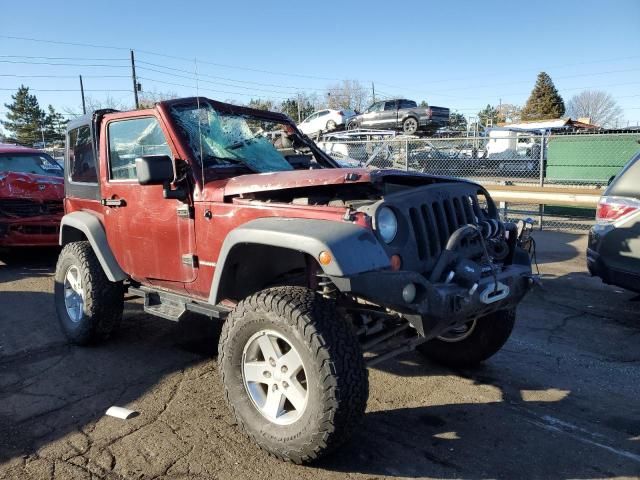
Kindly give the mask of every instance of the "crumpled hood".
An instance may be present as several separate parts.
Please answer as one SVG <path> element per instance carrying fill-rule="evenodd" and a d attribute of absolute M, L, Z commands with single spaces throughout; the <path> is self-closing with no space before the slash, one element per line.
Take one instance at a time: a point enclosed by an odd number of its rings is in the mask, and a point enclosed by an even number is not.
<path fill-rule="evenodd" d="M 434 176 L 413 172 L 407 172 L 396 170 L 371 170 L 364 168 L 337 168 L 333 169 L 301 170 L 243 175 L 229 179 L 224 187 L 224 197 L 257 192 L 324 185 L 331 185 L 361 183 L 375 183 L 394 180 L 400 183 L 409 183 L 413 185 L 429 184 L 435 181 L 458 181 L 460 180 Z"/>
<path fill-rule="evenodd" d="M 14 172 L 0 172 L 0 198 L 12 198 L 46 200 L 58 200 L 62 201 L 64 197 L 64 179 L 60 177 Z"/>

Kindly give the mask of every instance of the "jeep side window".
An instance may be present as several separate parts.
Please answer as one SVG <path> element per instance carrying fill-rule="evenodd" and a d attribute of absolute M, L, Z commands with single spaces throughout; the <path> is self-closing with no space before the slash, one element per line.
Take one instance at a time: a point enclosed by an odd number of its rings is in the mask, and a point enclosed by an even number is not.
<path fill-rule="evenodd" d="M 69 161 L 69 178 L 71 182 L 82 183 L 97 183 L 97 174 L 95 157 L 91 137 L 90 127 L 87 125 L 69 131 L 68 151 Z"/>
<path fill-rule="evenodd" d="M 155 117 L 149 117 L 114 121 L 109 123 L 108 129 L 109 151 L 109 180 L 136 180 L 135 159 L 145 155 L 167 155 L 172 156 L 169 146 L 157 120 Z"/>

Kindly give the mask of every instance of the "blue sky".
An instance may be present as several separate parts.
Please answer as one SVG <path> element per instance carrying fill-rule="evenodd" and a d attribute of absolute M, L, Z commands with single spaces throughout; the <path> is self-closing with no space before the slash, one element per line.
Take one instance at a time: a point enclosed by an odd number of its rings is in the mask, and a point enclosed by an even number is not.
<path fill-rule="evenodd" d="M 623 108 L 625 120 L 634 125 L 640 122 L 640 0 L 507 2 L 499 1 L 334 2 L 166 1 L 53 2 L 40 0 L 29 2 L 3 2 L 0 36 L 0 119 L 11 94 L 22 82 L 35 90 L 73 90 L 60 92 L 35 91 L 41 104 L 74 111 L 81 111 L 77 74 L 83 74 L 87 95 L 99 100 L 108 95 L 124 104 L 132 104 L 128 47 L 136 50 L 139 76 L 145 90 L 195 95 L 195 82 L 189 78 L 196 67 L 201 77 L 201 95 L 245 103 L 252 97 L 281 99 L 301 91 L 322 93 L 326 86 L 341 79 L 357 79 L 367 85 L 374 81 L 378 95 L 401 96 L 452 108 L 469 116 L 490 102 L 524 104 L 540 70 L 549 73 L 566 101 L 584 88 L 609 91 Z M 8 36 L 117 47 L 113 48 L 86 47 L 13 39 Z M 68 63 L 75 65 L 47 65 L 42 63 Z"/>

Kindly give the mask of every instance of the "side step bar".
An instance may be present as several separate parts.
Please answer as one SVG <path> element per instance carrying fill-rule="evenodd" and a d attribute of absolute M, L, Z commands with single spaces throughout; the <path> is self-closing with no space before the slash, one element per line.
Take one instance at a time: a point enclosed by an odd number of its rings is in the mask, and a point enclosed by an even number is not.
<path fill-rule="evenodd" d="M 229 308 L 219 305 L 214 306 L 204 302 L 198 302 L 189 297 L 173 293 L 157 290 L 147 287 L 134 287 L 130 286 L 126 292 L 144 299 L 144 311 L 151 314 L 173 321 L 179 321 L 185 312 L 189 311 L 217 319 L 224 319 L 230 311 Z"/>

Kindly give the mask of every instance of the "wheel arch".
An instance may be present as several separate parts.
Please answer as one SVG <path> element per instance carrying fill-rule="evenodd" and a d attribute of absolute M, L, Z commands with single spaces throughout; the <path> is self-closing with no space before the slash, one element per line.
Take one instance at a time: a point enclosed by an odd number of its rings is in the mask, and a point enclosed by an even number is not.
<path fill-rule="evenodd" d="M 89 242 L 107 277 L 110 281 L 115 282 L 124 280 L 127 276 L 118 263 L 109 246 L 104 228 L 97 216 L 83 211 L 68 213 L 62 219 L 60 229 L 59 243 L 62 247 L 71 242 L 85 241 Z"/>
<path fill-rule="evenodd" d="M 419 127 L 419 119 L 418 115 L 414 112 L 407 112 L 403 114 L 403 115 L 400 119 L 400 123 L 402 126 L 407 119 L 411 118 L 415 119 Z"/>
<path fill-rule="evenodd" d="M 275 218 L 262 218 L 248 222 L 233 230 L 227 235 L 219 254 L 209 296 L 209 303 L 216 304 L 223 298 L 225 293 L 233 292 L 247 296 L 258 290 L 259 285 L 279 274 L 289 271 L 289 267 L 306 268 L 311 260 L 320 266 L 325 274 L 340 277 L 347 277 L 354 274 L 389 267 L 389 259 L 386 253 L 373 234 L 367 229 L 350 223 L 322 220 Z M 327 265 L 319 265 L 318 256 L 323 250 L 331 253 L 332 261 Z M 354 242 L 358 242 L 358 249 L 353 248 Z"/>

